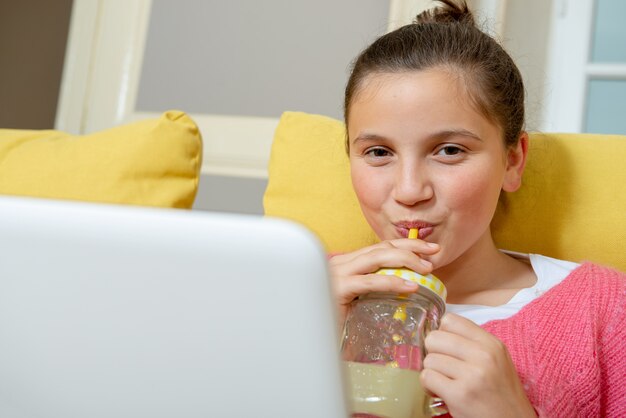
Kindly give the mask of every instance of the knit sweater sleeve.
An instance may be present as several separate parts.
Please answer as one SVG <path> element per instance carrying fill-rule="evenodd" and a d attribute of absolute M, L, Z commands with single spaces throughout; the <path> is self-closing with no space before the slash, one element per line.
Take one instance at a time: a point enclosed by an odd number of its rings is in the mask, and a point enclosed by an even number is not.
<path fill-rule="evenodd" d="M 602 395 L 603 416 L 610 417 L 626 417 L 626 362 L 625 358 L 626 352 L 626 275 L 593 266 L 593 275 L 602 280 L 608 291 L 597 293 L 599 309 L 598 322 L 598 349 L 597 356 L 602 375 L 600 391 Z"/>
<path fill-rule="evenodd" d="M 576 269 L 561 283 L 522 309 L 519 313 L 508 319 L 488 322 L 483 327 L 504 342 L 508 349 L 531 402 L 540 416 L 579 417 L 626 417 L 626 363 L 623 358 L 626 351 L 626 274 L 588 263 Z"/>

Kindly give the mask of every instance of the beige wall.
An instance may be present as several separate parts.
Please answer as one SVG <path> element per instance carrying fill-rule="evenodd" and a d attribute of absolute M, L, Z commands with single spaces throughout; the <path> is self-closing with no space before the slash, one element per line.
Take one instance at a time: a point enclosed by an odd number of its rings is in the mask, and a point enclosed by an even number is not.
<path fill-rule="evenodd" d="M 286 110 L 306 111 L 341 118 L 344 90 L 350 62 L 362 48 L 387 30 L 389 4 L 385 0 L 318 0 L 314 1 L 254 0 L 220 1 L 192 0 L 152 0 L 151 11 L 136 106 L 136 110 L 158 112 L 172 108 L 203 114 L 278 118 Z"/>
<path fill-rule="evenodd" d="M 546 81 L 550 36 L 551 17 L 554 0 L 508 0 L 507 5 L 503 37 L 503 44 L 517 64 L 524 79 L 527 93 L 526 111 L 527 115 L 527 129 L 531 131 L 539 130 L 543 123 L 542 116 L 544 109 L 544 97 L 546 90 L 550 88 Z"/>

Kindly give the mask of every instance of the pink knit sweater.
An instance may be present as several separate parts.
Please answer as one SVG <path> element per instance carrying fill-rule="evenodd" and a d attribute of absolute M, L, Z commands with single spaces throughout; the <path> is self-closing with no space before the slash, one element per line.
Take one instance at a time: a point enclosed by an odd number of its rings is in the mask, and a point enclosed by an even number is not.
<path fill-rule="evenodd" d="M 584 264 L 575 270 L 562 282 L 523 308 L 516 314 L 508 319 L 491 321 L 483 325 L 485 329 L 500 339 L 507 347 L 531 402 L 541 417 L 626 417 L 626 275 L 606 268 L 591 264 Z"/>

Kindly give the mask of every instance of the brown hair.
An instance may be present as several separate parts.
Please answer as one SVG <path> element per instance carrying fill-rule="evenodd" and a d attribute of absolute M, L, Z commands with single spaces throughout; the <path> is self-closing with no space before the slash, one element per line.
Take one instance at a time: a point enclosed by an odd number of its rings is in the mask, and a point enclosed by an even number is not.
<path fill-rule="evenodd" d="M 476 108 L 487 118 L 498 125 L 502 130 L 504 143 L 508 146 L 517 144 L 524 122 L 524 87 L 520 72 L 507 52 L 491 37 L 478 29 L 465 1 L 438 0 L 441 6 L 421 13 L 412 24 L 407 25 L 380 37 L 360 54 L 355 61 L 345 90 L 344 117 L 347 126 L 351 103 L 362 87 L 368 76 L 372 74 L 397 73 L 439 68 L 458 77 Z"/>

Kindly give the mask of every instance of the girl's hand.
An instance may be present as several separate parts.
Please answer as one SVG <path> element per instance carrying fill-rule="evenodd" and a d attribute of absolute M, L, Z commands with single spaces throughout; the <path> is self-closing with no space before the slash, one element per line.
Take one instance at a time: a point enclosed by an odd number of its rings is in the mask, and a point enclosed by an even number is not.
<path fill-rule="evenodd" d="M 537 417 L 535 412 L 527 397 L 505 345 L 495 337 L 468 319 L 452 314 L 446 314 L 442 319 L 439 330 L 433 331 L 425 338 L 425 345 L 428 353 L 423 362 L 424 369 L 421 374 L 421 380 L 423 387 L 443 399 L 454 418 L 474 417 L 501 417 L 505 416 L 526 417 Z"/>
<path fill-rule="evenodd" d="M 350 304 L 358 295 L 374 292 L 388 292 L 409 293 L 417 290 L 417 284 L 404 280 L 399 277 L 373 274 L 381 268 L 406 268 L 421 274 L 429 274 L 432 270 L 432 264 L 417 254 L 432 255 L 439 251 L 439 245 L 416 239 L 397 239 L 379 243 L 353 252 L 332 257 L 329 261 L 330 271 L 335 295 L 339 309 L 339 320 L 342 325 Z"/>

